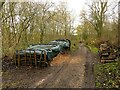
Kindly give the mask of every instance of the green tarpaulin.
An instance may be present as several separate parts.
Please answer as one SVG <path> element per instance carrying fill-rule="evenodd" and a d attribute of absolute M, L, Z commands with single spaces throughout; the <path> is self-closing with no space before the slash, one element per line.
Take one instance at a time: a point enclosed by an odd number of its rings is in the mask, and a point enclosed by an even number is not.
<path fill-rule="evenodd" d="M 22 59 L 26 58 L 26 60 L 27 58 L 29 62 L 29 58 L 30 59 L 34 57 L 37 61 L 40 61 L 40 56 L 41 58 L 42 56 L 41 61 L 44 61 L 45 58 L 47 61 L 50 61 L 61 52 L 65 51 L 66 50 L 68 49 L 66 48 L 70 48 L 70 42 L 67 40 L 55 40 L 53 41 L 49 42 L 51 43 L 45 44 L 37 44 L 29 45 L 29 47 L 24 50 L 19 50 L 21 51 L 16 50 L 16 59 L 17 61 L 19 57 L 20 58 L 20 62 L 22 62 Z M 45 53 L 46 57 L 44 55 Z M 36 54 L 36 58 L 35 56 Z M 34 59 L 33 60 L 34 62 Z"/>

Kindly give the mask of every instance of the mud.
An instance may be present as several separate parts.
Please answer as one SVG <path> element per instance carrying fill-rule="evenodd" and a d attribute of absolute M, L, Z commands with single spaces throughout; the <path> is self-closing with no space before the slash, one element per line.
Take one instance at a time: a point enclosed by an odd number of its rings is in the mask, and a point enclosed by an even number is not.
<path fill-rule="evenodd" d="M 84 45 L 80 45 L 79 48 L 76 52 L 72 53 L 59 54 L 57 57 L 55 57 L 51 63 L 51 66 L 49 67 L 40 68 L 30 67 L 24 67 L 16 68 L 15 66 L 11 65 L 10 66 L 3 69 L 2 76 L 2 84 L 3 88 L 15 88 L 19 87 L 28 88 L 93 88 L 94 86 L 94 79 L 93 70 L 94 62 L 93 57 L 91 53 Z"/>

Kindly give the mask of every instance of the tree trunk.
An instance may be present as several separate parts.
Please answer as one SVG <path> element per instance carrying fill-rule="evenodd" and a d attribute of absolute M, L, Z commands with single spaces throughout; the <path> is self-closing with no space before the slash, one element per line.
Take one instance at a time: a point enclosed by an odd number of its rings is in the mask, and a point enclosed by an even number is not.
<path fill-rule="evenodd" d="M 119 13 L 118 18 L 118 45 L 120 48 L 120 0 L 118 3 L 118 15 Z"/>

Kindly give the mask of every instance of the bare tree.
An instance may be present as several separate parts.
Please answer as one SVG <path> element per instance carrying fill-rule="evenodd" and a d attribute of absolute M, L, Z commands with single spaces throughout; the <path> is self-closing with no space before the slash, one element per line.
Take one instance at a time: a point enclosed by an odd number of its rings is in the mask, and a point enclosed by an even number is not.
<path fill-rule="evenodd" d="M 90 10 L 91 14 L 90 15 L 90 19 L 85 18 L 91 23 L 91 26 L 92 24 L 97 33 L 98 39 L 100 40 L 103 29 L 104 24 L 105 20 L 105 14 L 107 10 L 107 3 L 109 2 L 106 1 L 102 2 L 104 1 L 100 0 L 96 2 L 94 0 L 91 5 L 89 5 Z"/>

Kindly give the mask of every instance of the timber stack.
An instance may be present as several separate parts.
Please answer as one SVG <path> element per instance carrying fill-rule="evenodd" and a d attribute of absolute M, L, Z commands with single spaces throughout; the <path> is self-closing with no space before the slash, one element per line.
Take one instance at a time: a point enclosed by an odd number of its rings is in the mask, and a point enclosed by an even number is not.
<path fill-rule="evenodd" d="M 110 41 L 106 41 L 102 43 L 101 43 L 99 47 L 99 52 L 100 62 L 108 62 L 115 61 L 116 60 L 118 55 L 116 54 L 118 54 L 118 50 L 117 49 L 112 47 L 112 45 L 108 42 Z"/>
<path fill-rule="evenodd" d="M 49 66 L 51 61 L 52 61 L 54 57 L 55 57 L 60 53 L 62 53 L 68 50 L 70 50 L 71 43 L 70 40 L 66 39 L 60 39 L 52 41 L 47 44 L 34 44 L 27 46 L 29 47 L 24 50 L 16 50 L 15 55 L 14 53 L 14 57 L 15 65 L 18 66 L 24 65 L 31 66 L 38 66 L 36 67 L 41 66 Z"/>

